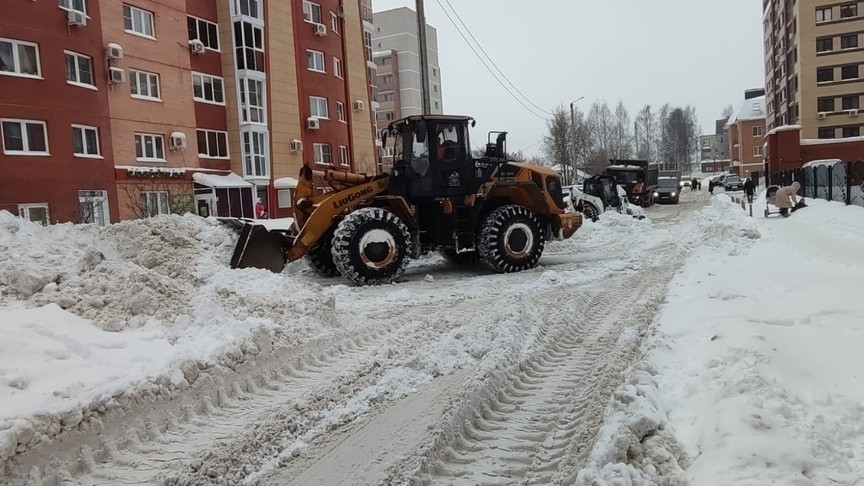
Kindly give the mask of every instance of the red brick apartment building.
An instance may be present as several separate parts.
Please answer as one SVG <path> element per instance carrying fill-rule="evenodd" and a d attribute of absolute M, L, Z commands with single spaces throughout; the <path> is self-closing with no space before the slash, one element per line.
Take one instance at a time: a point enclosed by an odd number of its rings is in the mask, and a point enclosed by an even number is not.
<path fill-rule="evenodd" d="M 374 119 L 370 98 L 374 70 L 367 38 L 372 28 L 370 6 L 357 0 L 284 1 L 252 0 L 40 0 L 36 2 L 11 2 L 0 20 L 0 114 L 3 126 L 3 149 L 0 155 L 0 208 L 40 222 L 108 222 L 188 210 L 203 215 L 252 217 L 256 197 L 263 200 L 271 217 L 291 216 L 291 189 L 302 164 L 373 172 L 377 164 Z"/>

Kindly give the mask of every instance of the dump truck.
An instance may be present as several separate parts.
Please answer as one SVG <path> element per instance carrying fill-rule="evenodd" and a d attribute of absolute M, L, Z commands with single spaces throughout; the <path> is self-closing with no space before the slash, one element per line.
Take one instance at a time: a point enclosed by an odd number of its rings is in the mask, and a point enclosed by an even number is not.
<path fill-rule="evenodd" d="M 653 205 L 654 201 L 653 194 L 657 188 L 659 171 L 658 166 L 644 160 L 611 159 L 609 166 L 604 169 L 603 174 L 614 177 L 619 185 L 624 188 L 631 203 L 647 207 Z"/>
<path fill-rule="evenodd" d="M 568 210 L 563 197 L 560 174 L 551 169 L 512 161 L 507 158 L 506 132 L 489 132 L 484 157 L 472 157 L 468 128 L 476 123 L 470 116 L 425 115 L 408 117 L 391 123 L 382 135 L 382 144 L 394 152 L 392 168 L 386 173 L 371 175 L 334 170 L 315 171 L 309 166 L 302 167 L 294 197 L 295 231 L 270 231 L 258 224 L 245 224 L 230 262 L 233 268 L 258 267 L 280 272 L 286 263 L 304 257 L 318 274 L 330 277 L 340 275 L 358 285 L 378 285 L 392 283 L 403 274 L 410 259 L 431 251 L 438 251 L 454 264 L 467 264 L 480 261 L 493 271 L 503 273 L 523 271 L 535 267 L 548 240 L 570 238 L 582 224 L 582 213 Z M 331 189 L 323 192 L 315 188 L 323 183 Z"/>

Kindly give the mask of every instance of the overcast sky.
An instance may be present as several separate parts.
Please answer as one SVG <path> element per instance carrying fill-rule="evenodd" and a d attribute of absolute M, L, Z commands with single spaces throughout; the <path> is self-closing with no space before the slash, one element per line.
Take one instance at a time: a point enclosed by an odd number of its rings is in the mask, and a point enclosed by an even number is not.
<path fill-rule="evenodd" d="M 594 100 L 606 99 L 613 106 L 621 98 L 632 112 L 646 104 L 696 105 L 703 133 L 713 133 L 715 120 L 727 104 L 740 105 L 745 89 L 763 86 L 763 42 L 761 30 L 761 2 L 752 0 L 625 0 L 603 1 L 557 0 L 448 0 L 501 70 L 531 101 L 549 111 L 561 104 L 569 111 L 569 102 L 584 96 L 579 105 L 585 112 Z M 437 29 L 444 113 L 474 116 L 478 122 L 472 134 L 472 145 L 483 145 L 488 130 L 508 130 L 509 151 L 524 150 L 526 154 L 539 154 L 540 146 L 536 144 L 546 132 L 546 123 L 516 102 L 483 66 L 448 19 L 438 1 L 446 7 L 446 0 L 426 0 L 427 23 Z M 415 9 L 415 0 L 372 0 L 375 12 L 405 6 Z"/>

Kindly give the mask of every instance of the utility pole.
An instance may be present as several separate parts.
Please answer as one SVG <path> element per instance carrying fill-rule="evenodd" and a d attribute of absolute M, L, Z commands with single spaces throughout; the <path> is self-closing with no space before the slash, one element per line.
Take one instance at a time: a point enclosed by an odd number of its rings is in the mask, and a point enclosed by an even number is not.
<path fill-rule="evenodd" d="M 422 104 L 422 110 L 424 115 L 431 114 L 430 85 L 429 78 L 428 47 L 424 4 L 424 0 L 416 0 L 417 19 L 418 27 L 418 45 L 420 65 Z"/>
<path fill-rule="evenodd" d="M 565 170 L 565 185 L 578 182 L 578 171 L 577 164 L 576 145 L 575 116 L 574 105 L 585 97 L 584 96 L 575 100 L 570 103 L 570 108 L 571 122 L 570 126 L 571 136 L 571 162 L 572 176 L 568 177 L 568 170 Z"/>

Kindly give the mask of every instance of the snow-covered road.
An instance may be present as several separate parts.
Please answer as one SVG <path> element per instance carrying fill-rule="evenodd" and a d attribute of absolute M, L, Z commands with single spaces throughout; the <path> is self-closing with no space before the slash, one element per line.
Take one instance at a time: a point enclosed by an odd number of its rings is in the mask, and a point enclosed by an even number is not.
<path fill-rule="evenodd" d="M 550 244 L 538 270 L 519 274 L 494 276 L 480 266 L 458 269 L 433 256 L 416 263 L 397 285 L 371 288 L 348 287 L 339 280 L 316 280 L 299 264 L 279 277 L 293 281 L 291 288 L 310 286 L 332 313 L 317 324 L 304 322 L 305 335 L 292 337 L 293 324 L 271 330 L 269 339 L 255 334 L 256 351 L 223 367 L 199 367 L 192 385 L 170 393 L 141 395 L 33 448 L 22 450 L 5 464 L 12 483 L 49 484 L 351 484 L 572 484 L 587 462 L 614 390 L 619 386 L 667 292 L 667 285 L 705 232 L 694 213 L 705 205 L 706 192 L 685 193 L 681 205 L 649 208 L 645 222 L 612 213 L 582 229 L 572 241 Z M 277 283 L 267 280 L 268 291 Z"/>

